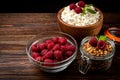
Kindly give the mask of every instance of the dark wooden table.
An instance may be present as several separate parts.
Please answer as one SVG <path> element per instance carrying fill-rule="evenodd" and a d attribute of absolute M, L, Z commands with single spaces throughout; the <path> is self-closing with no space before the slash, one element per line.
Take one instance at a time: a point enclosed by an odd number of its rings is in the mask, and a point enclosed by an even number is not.
<path fill-rule="evenodd" d="M 61 72 L 57 73 L 52 73 L 54 74 L 44 72 L 39 69 L 40 68 L 36 66 L 29 62 L 25 50 L 26 44 L 29 39 L 39 33 L 45 31 L 59 31 L 56 17 L 56 13 L 0 13 L 0 80 L 73 80 L 71 79 L 81 80 L 120 80 L 120 58 L 119 51 L 115 52 L 119 55 L 115 55 L 112 66 L 111 67 L 109 70 L 103 73 L 94 73 L 88 72 L 88 74 L 84 75 L 80 74 L 78 70 L 78 64 L 79 56 L 77 56 L 77 58 L 75 60 L 68 68 Z M 120 27 L 120 17 L 119 13 L 104 13 L 104 24 L 102 28 L 101 33 L 106 29 L 109 27 L 115 26 Z"/>

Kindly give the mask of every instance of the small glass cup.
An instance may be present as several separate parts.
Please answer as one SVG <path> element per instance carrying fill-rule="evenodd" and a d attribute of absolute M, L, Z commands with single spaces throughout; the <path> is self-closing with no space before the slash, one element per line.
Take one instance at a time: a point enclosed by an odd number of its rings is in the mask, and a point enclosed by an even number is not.
<path fill-rule="evenodd" d="M 115 51 L 115 45 L 113 41 L 107 38 L 107 41 L 112 45 L 112 49 L 111 53 L 108 54 L 104 56 L 94 56 L 84 51 L 82 47 L 84 43 L 88 41 L 90 38 L 90 36 L 88 36 L 84 38 L 81 42 L 80 47 L 81 57 L 79 65 L 79 70 L 82 74 L 86 74 L 88 71 L 88 70 L 92 71 L 101 72 L 105 71 L 109 69 L 112 63 L 112 61 Z"/>

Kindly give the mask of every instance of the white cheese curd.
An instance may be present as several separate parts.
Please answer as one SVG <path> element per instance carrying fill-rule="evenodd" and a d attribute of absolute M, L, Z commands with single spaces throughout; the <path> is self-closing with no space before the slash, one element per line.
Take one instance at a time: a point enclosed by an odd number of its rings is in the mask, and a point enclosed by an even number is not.
<path fill-rule="evenodd" d="M 61 19 L 65 22 L 72 25 L 77 26 L 86 26 L 87 25 L 96 23 L 99 19 L 99 17 L 100 15 L 98 11 L 94 14 L 90 13 L 91 12 L 86 11 L 86 14 L 82 15 L 82 13 L 76 14 L 78 13 L 74 13 L 76 12 L 72 9 L 71 11 L 69 7 L 70 6 L 66 6 L 63 11 L 61 15 Z M 88 7 L 93 10 L 94 10 L 96 9 L 92 6 Z"/>

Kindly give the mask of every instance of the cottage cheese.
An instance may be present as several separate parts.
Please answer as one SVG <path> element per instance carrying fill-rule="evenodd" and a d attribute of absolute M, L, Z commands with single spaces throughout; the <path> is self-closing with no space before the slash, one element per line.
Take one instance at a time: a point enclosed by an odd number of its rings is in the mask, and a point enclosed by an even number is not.
<path fill-rule="evenodd" d="M 86 26 L 87 25 L 96 23 L 99 19 L 100 14 L 99 13 L 98 11 L 94 14 L 91 13 L 86 11 L 86 14 L 84 15 L 81 14 L 83 13 L 77 14 L 76 14 L 74 10 L 70 10 L 69 6 L 66 6 L 63 11 L 61 15 L 61 19 L 65 22 L 72 25 L 77 26 Z M 92 6 L 89 7 L 93 10 L 94 10 L 96 9 Z"/>

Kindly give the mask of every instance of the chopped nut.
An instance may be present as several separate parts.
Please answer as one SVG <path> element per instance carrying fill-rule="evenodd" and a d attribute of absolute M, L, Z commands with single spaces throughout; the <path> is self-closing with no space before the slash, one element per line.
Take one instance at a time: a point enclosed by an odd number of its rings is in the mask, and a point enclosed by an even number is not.
<path fill-rule="evenodd" d="M 103 54 L 103 51 L 101 51 L 100 54 Z"/>
<path fill-rule="evenodd" d="M 90 47 L 85 50 L 88 51 L 89 51 L 93 48 L 91 47 Z"/>
<path fill-rule="evenodd" d="M 96 56 L 99 56 L 99 54 L 96 54 Z"/>
<path fill-rule="evenodd" d="M 105 49 L 104 54 L 106 55 L 108 53 Z"/>

